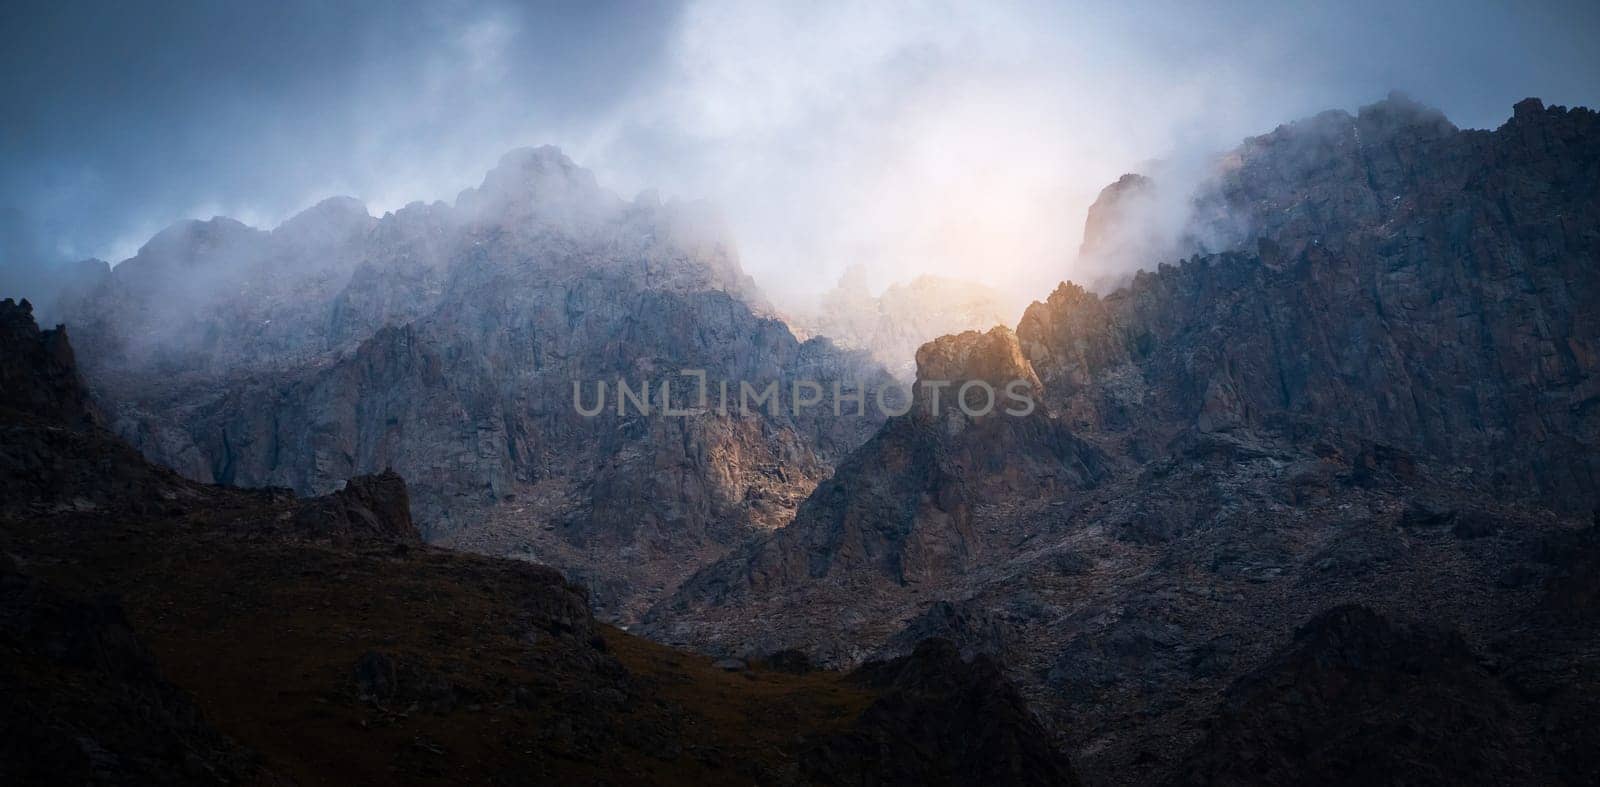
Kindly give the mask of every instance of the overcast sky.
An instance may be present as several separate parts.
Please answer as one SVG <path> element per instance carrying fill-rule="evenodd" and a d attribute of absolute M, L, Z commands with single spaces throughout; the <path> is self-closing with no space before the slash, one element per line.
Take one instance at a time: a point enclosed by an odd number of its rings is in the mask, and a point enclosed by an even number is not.
<path fill-rule="evenodd" d="M 780 301 L 826 287 L 850 263 L 867 264 L 879 285 L 923 271 L 966 276 L 1037 298 L 1070 270 L 1086 206 L 1102 186 L 1148 159 L 1224 149 L 1248 135 L 1327 108 L 1355 109 L 1396 88 L 1441 109 L 1462 127 L 1496 127 L 1516 100 L 1535 94 L 1549 103 L 1600 106 L 1600 2 L 1331 3 L 1319 8 L 1285 3 L 1061 3 L 769 4 L 749 2 L 511 4 L 502 2 L 5 2 L 0 15 L 0 265 L 16 266 L 95 256 L 118 262 L 173 220 L 221 214 L 267 228 L 327 195 L 346 194 L 365 200 L 376 216 L 414 200 L 452 199 L 512 146 L 557 144 L 625 197 L 650 186 L 669 196 L 710 199 L 729 218 L 747 269 Z"/>

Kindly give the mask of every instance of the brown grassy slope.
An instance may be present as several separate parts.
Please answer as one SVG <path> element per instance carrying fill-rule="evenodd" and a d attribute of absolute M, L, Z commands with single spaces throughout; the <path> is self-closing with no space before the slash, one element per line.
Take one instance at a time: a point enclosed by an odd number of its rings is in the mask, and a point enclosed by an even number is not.
<path fill-rule="evenodd" d="M 791 765 L 808 736 L 844 729 L 874 696 L 837 673 L 723 672 L 705 658 L 665 648 L 609 628 L 578 622 L 567 630 L 533 613 L 562 580 L 537 567 L 431 549 L 286 543 L 238 535 L 252 520 L 280 515 L 290 504 L 218 489 L 214 509 L 172 517 L 106 517 L 103 512 L 70 512 L 4 520 L 4 548 L 34 573 L 82 595 L 116 594 L 169 680 L 188 691 L 214 726 L 262 755 L 269 771 L 305 785 L 451 781 L 716 784 L 794 778 Z M 371 651 L 400 666 L 399 690 L 362 699 L 355 667 Z"/>

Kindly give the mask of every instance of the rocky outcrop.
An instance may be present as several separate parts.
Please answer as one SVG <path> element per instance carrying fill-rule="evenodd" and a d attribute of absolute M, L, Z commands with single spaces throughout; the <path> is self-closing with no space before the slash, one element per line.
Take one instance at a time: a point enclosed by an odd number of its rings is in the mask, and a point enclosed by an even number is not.
<path fill-rule="evenodd" d="M 647 623 L 668 641 L 694 640 L 707 634 L 695 624 L 701 602 L 724 611 L 707 615 L 721 621 L 740 620 L 731 639 L 741 648 L 768 650 L 800 644 L 819 632 L 803 628 L 766 629 L 751 609 L 770 606 L 813 607 L 812 615 L 853 598 L 864 602 L 880 591 L 907 597 L 958 582 L 973 569 L 991 565 L 1009 543 L 1027 537 L 1025 519 L 994 525 L 989 504 L 1016 499 L 1047 500 L 1094 486 L 1107 469 L 1099 452 L 1058 427 L 1035 401 L 1038 383 L 1010 330 L 1000 327 L 985 333 L 972 331 L 925 345 L 918 353 L 919 373 L 907 414 L 895 418 L 837 468 L 802 505 L 793 523 L 689 579 L 670 606 L 652 611 Z M 986 409 L 985 394 L 977 386 L 967 390 L 968 413 L 957 399 L 966 383 L 977 381 L 996 393 L 992 408 Z M 880 625 L 887 622 L 856 608 L 850 614 Z M 1008 390 L 1021 398 L 1007 399 Z"/>
<path fill-rule="evenodd" d="M 860 569 L 900 585 L 941 583 L 986 560 L 991 539 L 974 531 L 974 507 L 986 502 L 1014 498 L 1048 498 L 1093 485 L 1104 471 L 1100 454 L 1057 427 L 1042 409 L 1006 397 L 1007 388 L 1031 401 L 1038 392 L 1034 376 L 1009 329 L 996 328 L 987 333 L 969 332 L 925 345 L 918 353 L 919 372 L 910 413 L 894 420 L 846 461 L 803 505 L 793 525 L 780 532 L 750 570 L 752 591 L 760 593 L 778 577 L 763 567 L 792 549 L 776 542 L 804 538 L 805 576 L 849 579 Z M 965 383 L 982 382 L 995 394 L 994 408 L 985 415 L 969 415 L 956 400 Z M 967 395 L 971 409 L 982 410 L 985 389 L 971 388 Z"/>
<path fill-rule="evenodd" d="M 85 517 L 115 506 L 123 515 L 163 510 L 179 497 L 171 490 L 181 482 L 171 474 L 154 469 L 105 433 L 82 385 L 65 330 L 38 330 L 29 302 L 0 301 L 0 453 L 0 520 L 8 523 L 0 534 L 0 611 L 0 643 L 7 655 L 0 665 L 0 690 L 8 697 L 0 717 L 0 778 L 17 783 L 184 783 L 254 779 L 262 777 L 254 758 L 207 723 L 187 695 L 162 677 L 144 643 L 133 632 L 120 605 L 112 598 L 85 599 L 19 564 L 12 556 L 14 523 L 56 517 Z"/>
<path fill-rule="evenodd" d="M 162 509 L 181 497 L 193 495 L 171 471 L 150 466 L 125 444 L 110 438 L 81 380 L 70 341 L 64 329 L 39 330 L 28 301 L 0 300 L 0 434 L 0 482 L 7 490 L 0 509 L 17 513 L 34 513 L 63 509 L 91 511 L 113 505 L 144 511 Z"/>
<path fill-rule="evenodd" d="M 347 481 L 344 488 L 326 496 L 307 501 L 295 515 L 296 527 L 301 533 L 342 542 L 375 540 L 415 544 L 421 543 L 421 538 L 411 518 L 409 499 L 404 479 L 390 469 L 380 474 L 353 477 Z"/>
<path fill-rule="evenodd" d="M 64 328 L 41 331 L 35 322 L 31 305 L 26 299 L 19 303 L 8 298 L 0 302 L 0 361 L 0 407 L 12 413 L 83 428 L 99 422 L 78 375 L 75 358 Z"/>
<path fill-rule="evenodd" d="M 1077 279 L 1096 291 L 1110 292 L 1124 285 L 1133 273 L 1153 259 L 1170 259 L 1186 256 L 1190 249 L 1176 237 L 1173 216 L 1186 217 L 1187 209 L 1173 197 L 1174 187 L 1144 174 L 1129 173 L 1103 188 L 1087 211 L 1082 238 L 1074 268 Z"/>

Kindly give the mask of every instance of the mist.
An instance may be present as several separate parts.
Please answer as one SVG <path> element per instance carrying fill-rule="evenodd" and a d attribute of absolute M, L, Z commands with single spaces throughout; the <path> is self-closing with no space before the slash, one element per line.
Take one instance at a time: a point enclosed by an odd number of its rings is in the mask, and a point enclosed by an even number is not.
<path fill-rule="evenodd" d="M 980 281 L 1025 303 L 1064 279 L 1108 275 L 1077 261 L 1086 210 L 1105 185 L 1163 161 L 1169 181 L 1252 135 L 1332 107 L 1352 110 L 1398 87 L 1465 127 L 1495 127 L 1525 95 L 1563 104 L 1600 104 L 1600 55 L 1590 45 L 1600 30 L 1600 9 L 1589 3 L 1420 3 L 1404 10 L 1367 2 L 1310 10 L 1258 4 L 1153 3 L 1135 9 L 1081 4 L 760 4 L 700 0 L 680 5 L 454 3 L 291 5 L 271 9 L 177 4 L 170 8 L 11 3 L 4 12 L 3 93 L 17 120 L 0 138 L 0 286 L 25 296 L 54 264 L 91 256 L 120 262 L 175 220 L 226 215 L 265 230 L 329 195 L 354 195 L 379 216 L 415 200 L 452 199 L 514 146 L 555 144 L 624 197 L 651 187 L 669 198 L 708 200 L 734 236 L 743 266 L 780 307 L 828 290 L 850 266 L 863 266 L 876 288 L 926 272 Z"/>

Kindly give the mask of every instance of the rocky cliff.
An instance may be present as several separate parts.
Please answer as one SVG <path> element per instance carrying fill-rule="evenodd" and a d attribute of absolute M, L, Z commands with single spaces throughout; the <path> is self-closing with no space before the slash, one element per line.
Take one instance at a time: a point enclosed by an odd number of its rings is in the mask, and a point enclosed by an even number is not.
<path fill-rule="evenodd" d="M 1088 439 L 1113 440 L 1129 456 L 1151 456 L 1181 430 L 1267 429 L 1306 438 L 1380 441 L 1470 471 L 1472 484 L 1575 511 L 1587 511 L 1598 499 L 1595 338 L 1600 335 L 1600 279 L 1594 275 L 1600 252 L 1600 157 L 1596 113 L 1524 102 L 1497 132 L 1458 131 L 1436 112 L 1395 96 L 1357 114 L 1327 113 L 1253 139 L 1222 161 L 1223 171 L 1203 190 L 1196 222 L 1222 210 L 1232 225 L 1247 228 L 1229 250 L 1142 272 L 1126 288 L 1102 298 L 1067 284 L 1027 312 L 1016 330 L 1058 413 Z"/>
<path fill-rule="evenodd" d="M 40 330 L 34 319 L 32 305 L 26 300 L 19 302 L 6 298 L 0 305 L 0 346 L 6 347 L 6 355 L 0 365 L 0 408 L 11 414 L 82 427 L 99 422 L 77 371 L 75 357 L 64 329 Z"/>
<path fill-rule="evenodd" d="M 1325 608 L 1355 602 L 1402 623 L 1454 629 L 1480 654 L 1540 606 L 1536 589 L 1564 573 L 1544 550 L 1585 526 L 1597 496 L 1594 348 L 1600 312 L 1600 121 L 1594 112 L 1523 102 L 1497 131 L 1460 131 L 1433 111 L 1397 96 L 1353 114 L 1328 113 L 1244 142 L 1191 197 L 1184 238 L 1206 239 L 1205 252 L 1149 266 L 1107 296 L 1068 283 L 1026 312 L 1014 334 L 947 336 L 918 351 L 923 380 L 981 378 L 999 368 L 1038 380 L 1039 412 L 993 425 L 894 418 L 803 505 L 792 526 L 700 572 L 648 616 L 649 630 L 668 640 L 734 652 L 800 647 L 826 662 L 845 663 L 897 651 L 930 634 L 951 638 L 963 652 L 1001 655 L 1054 729 L 1073 730 L 1078 766 L 1090 781 L 1137 782 L 1186 772 L 1180 751 L 1199 741 L 1231 684 L 1291 647 L 1290 634 Z M 1465 673 L 1448 686 L 1404 691 L 1456 693 L 1486 708 L 1475 739 L 1490 740 L 1503 723 L 1530 735 L 1526 708 L 1492 716 L 1503 685 Z M 1504 756 L 1553 780 L 1587 767 L 1575 744 L 1563 755 Z M 1304 751 L 1278 738 L 1261 746 L 1296 763 L 1288 780 L 1309 778 Z M 1541 651 L 1538 670 L 1564 671 L 1585 657 Z M 1587 713 L 1592 685 L 1558 706 Z M 1106 197 L 1158 186 L 1130 178 Z M 1510 643 L 1535 643 L 1546 635 L 1523 630 Z"/>

